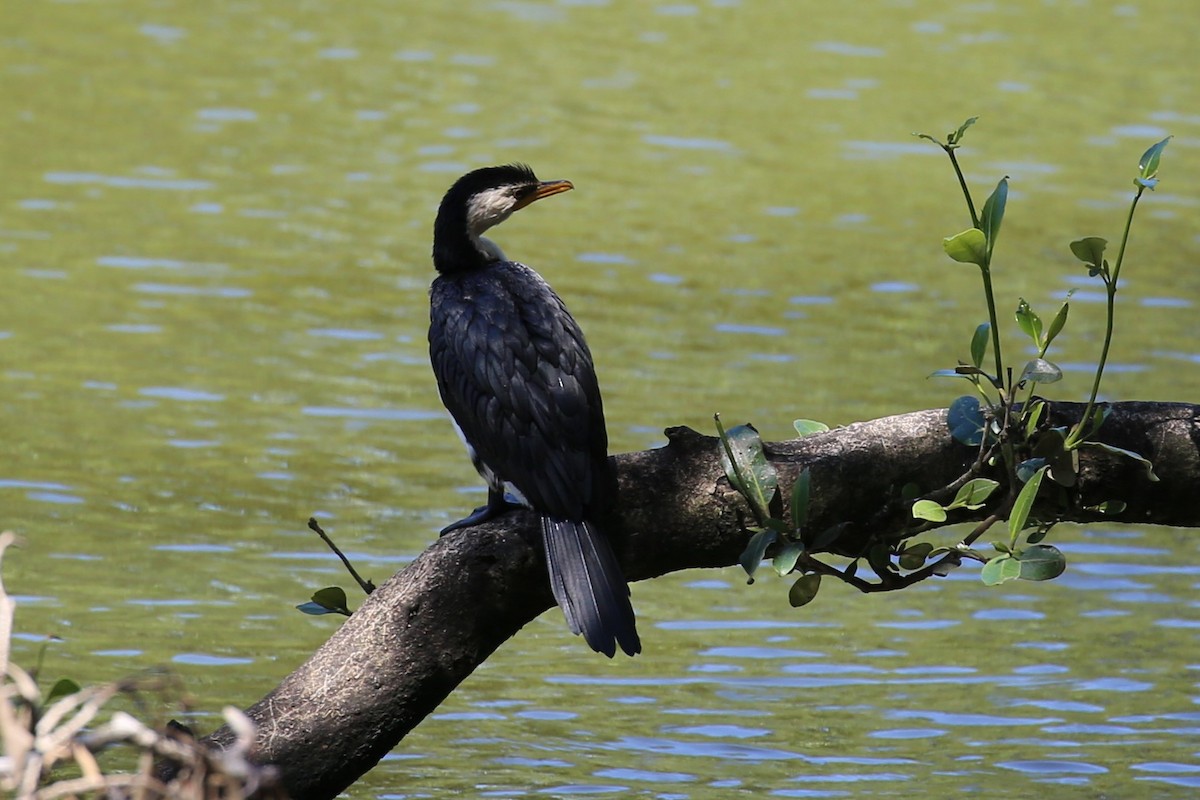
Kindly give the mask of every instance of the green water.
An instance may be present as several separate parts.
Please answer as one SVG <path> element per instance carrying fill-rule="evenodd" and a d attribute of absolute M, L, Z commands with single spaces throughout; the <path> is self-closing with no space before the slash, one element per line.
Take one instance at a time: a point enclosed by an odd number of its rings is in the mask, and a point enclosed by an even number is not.
<path fill-rule="evenodd" d="M 0 523 L 26 537 L 4 572 L 20 602 L 18 656 L 31 658 L 42 635 L 57 634 L 45 671 L 99 681 L 164 663 L 184 678 L 200 730 L 215 726 L 220 706 L 255 701 L 325 638 L 336 622 L 293 612 L 313 587 L 345 580 L 303 523 L 315 512 L 372 578 L 386 578 L 482 496 L 439 405 L 424 350 L 431 222 L 440 195 L 459 173 L 483 164 L 528 160 L 543 178 L 571 178 L 577 190 L 523 213 L 495 233 L 507 253 L 540 269 L 573 308 L 596 354 L 614 451 L 654 447 L 670 424 L 710 431 L 713 411 L 782 439 L 798 415 L 835 424 L 948 403 L 959 387 L 923 377 L 961 357 L 983 312 L 973 268 L 948 262 L 939 241 L 969 225 L 948 164 L 911 131 L 941 134 L 980 114 L 961 156 L 979 202 L 1002 175 L 1013 181 L 996 274 L 1004 314 L 1024 295 L 1047 317 L 1068 289 L 1078 289 L 1058 359 L 1068 371 L 1057 397 L 1084 397 L 1103 331 L 1099 290 L 1065 248 L 1080 235 L 1119 237 L 1138 155 L 1169 133 L 1160 189 L 1144 200 L 1123 274 L 1119 334 L 1105 388 L 1111 397 L 1200 402 L 1200 95 L 1192 2 L 828 3 L 801 2 L 105 3 L 9 2 L 0 15 L 0 258 L 5 284 L 0 330 Z M 1188 796 L 1200 782 L 1196 679 L 1200 551 L 1188 531 L 1072 528 L 1061 535 L 1073 568 L 1058 584 L 986 591 L 969 575 L 894 596 L 865 598 L 832 586 L 803 614 L 788 610 L 779 581 L 744 587 L 737 571 L 677 575 L 633 587 L 648 651 L 634 662 L 592 658 L 552 611 L 512 641 L 351 794 L 356 798 L 598 793 L 661 797 L 957 795 L 972 788 L 1017 798 L 1048 789 L 1063 797 Z"/>

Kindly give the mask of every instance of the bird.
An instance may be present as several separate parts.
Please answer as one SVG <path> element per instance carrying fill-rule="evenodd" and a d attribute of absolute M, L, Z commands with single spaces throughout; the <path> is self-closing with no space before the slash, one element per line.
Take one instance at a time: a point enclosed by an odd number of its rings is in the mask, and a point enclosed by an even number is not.
<path fill-rule="evenodd" d="M 595 519 L 613 504 L 616 480 L 608 461 L 606 424 L 593 359 L 579 325 L 550 285 L 532 268 L 507 258 L 498 245 L 481 234 L 534 202 L 575 188 L 568 180 L 540 181 L 527 164 L 481 167 L 462 176 L 445 193 L 435 218 L 432 257 L 437 274 L 430 288 L 430 358 L 438 389 L 476 468 L 488 485 L 488 504 L 442 530 L 442 535 L 485 521 L 518 506 L 538 513 L 551 590 L 573 633 L 582 633 L 590 648 L 612 658 L 618 645 L 629 657 L 642 652 L 629 587 L 608 539 Z"/>

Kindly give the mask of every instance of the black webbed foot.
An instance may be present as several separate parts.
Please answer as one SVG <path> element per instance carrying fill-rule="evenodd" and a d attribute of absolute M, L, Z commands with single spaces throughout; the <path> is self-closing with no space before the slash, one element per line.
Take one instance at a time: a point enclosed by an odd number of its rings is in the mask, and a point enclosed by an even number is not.
<path fill-rule="evenodd" d="M 522 508 L 519 504 L 509 500 L 504 494 L 489 490 L 488 504 L 476 508 L 470 515 L 443 528 L 438 536 L 444 536 L 454 531 L 484 523 L 512 510 Z"/>

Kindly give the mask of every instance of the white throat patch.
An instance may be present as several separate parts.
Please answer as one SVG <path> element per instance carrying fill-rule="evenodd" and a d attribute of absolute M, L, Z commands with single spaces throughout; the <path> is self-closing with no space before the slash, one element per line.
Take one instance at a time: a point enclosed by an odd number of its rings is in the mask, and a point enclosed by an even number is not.
<path fill-rule="evenodd" d="M 476 248 L 490 259 L 504 260 L 504 254 L 496 244 L 481 236 L 484 232 L 507 219 L 513 212 L 517 200 L 510 187 L 502 187 L 477 194 L 471 197 L 467 209 L 467 220 L 468 232 Z"/>

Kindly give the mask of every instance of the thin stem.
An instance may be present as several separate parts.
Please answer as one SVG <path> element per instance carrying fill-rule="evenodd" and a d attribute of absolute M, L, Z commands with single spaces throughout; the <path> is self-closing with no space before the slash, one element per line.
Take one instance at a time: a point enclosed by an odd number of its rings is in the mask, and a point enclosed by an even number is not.
<path fill-rule="evenodd" d="M 1118 280 L 1130 233 L 1134 214 L 1145 187 L 1139 186 L 1130 207 L 1116 261 L 1110 275 L 1104 277 L 1107 296 L 1106 321 L 1106 332 L 1089 400 L 1082 417 L 1073 430 L 1067 441 L 1068 447 L 1075 445 L 1093 431 L 1084 432 L 1085 428 L 1090 426 L 1101 381 L 1109 353 L 1115 322 L 1115 298 L 1118 286 Z"/>
<path fill-rule="evenodd" d="M 979 221 L 965 178 L 956 158 L 954 151 L 954 147 L 943 145 L 943 148 L 947 153 L 954 168 L 967 204 L 971 218 L 972 226 L 978 228 L 979 226 Z"/>
<path fill-rule="evenodd" d="M 342 562 L 353 578 L 363 590 L 365 594 L 371 594 L 376 588 L 370 580 L 364 580 L 356 571 L 349 560 L 323 530 L 317 522 L 315 518 L 310 518 L 308 522 L 308 527 L 320 536 L 320 537 Z"/>
<path fill-rule="evenodd" d="M 996 373 L 994 382 L 998 388 L 1003 388 L 1002 366 L 1003 362 L 1001 352 L 999 331 L 993 290 L 990 277 L 990 264 L 981 268 L 983 275 L 983 280 L 988 308 L 996 368 Z M 967 182 L 955 154 L 955 147 L 948 145 L 942 145 L 952 164 L 968 207 L 972 226 L 976 228 L 981 226 Z M 990 262 L 990 252 L 987 259 Z"/>
<path fill-rule="evenodd" d="M 981 268 L 983 282 L 991 329 L 996 373 L 997 389 L 1003 389 L 1003 364 L 997 314 L 992 284 L 990 276 L 990 263 L 989 266 Z M 987 260 L 990 262 L 990 253 Z M 972 217 L 975 211 L 972 209 Z"/>

